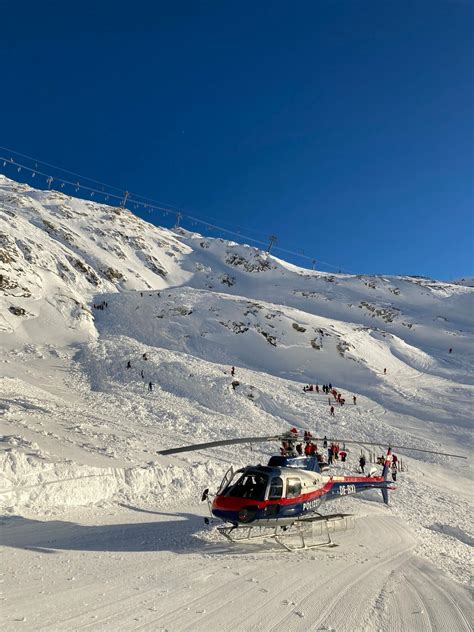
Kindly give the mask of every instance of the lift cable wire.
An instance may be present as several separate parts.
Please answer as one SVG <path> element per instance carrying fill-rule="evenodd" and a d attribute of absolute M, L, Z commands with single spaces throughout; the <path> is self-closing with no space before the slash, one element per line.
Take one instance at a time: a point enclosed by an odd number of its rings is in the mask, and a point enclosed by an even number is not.
<path fill-rule="evenodd" d="M 154 210 L 167 214 L 179 213 L 180 217 L 214 230 L 246 240 L 267 248 L 267 242 L 252 237 L 241 231 L 232 230 L 204 220 L 179 210 L 169 205 L 162 205 L 158 202 L 154 203 L 147 203 L 140 201 L 149 199 L 124 191 L 120 195 L 85 185 L 83 182 L 93 182 L 101 186 L 118 191 L 122 191 L 121 189 L 58 167 L 49 164 L 7 149 L 6 151 L 10 152 L 34 161 L 36 165 L 44 165 L 80 178 L 77 182 L 60 177 L 55 177 L 46 172 L 19 162 L 11 157 L 0 156 L 0 162 L 5 166 L 9 164 L 17 167 L 17 171 L 25 170 L 31 173 L 33 177 L 37 175 L 45 177 L 49 187 L 54 181 L 60 182 L 62 186 L 67 185 L 75 188 L 76 192 L 82 189 L 90 192 L 91 196 L 97 194 L 105 197 L 106 202 L 110 197 L 121 202 L 126 201 L 137 208 L 139 206 L 150 212 Z M 313 262 L 316 260 L 318 263 L 342 272 L 353 274 L 348 270 L 325 261 L 317 257 L 310 256 L 303 253 L 283 248 L 279 246 L 274 246 L 273 250 Z M 246 231 L 254 229 L 241 229 Z M 6 150 L 0 145 L 0 149 Z"/>
<path fill-rule="evenodd" d="M 123 193 L 125 190 L 79 174 L 37 159 L 33 157 L 20 153 L 0 145 L 0 150 L 23 157 L 34 162 L 36 166 L 41 165 L 55 169 L 64 173 L 78 177 L 83 182 L 85 181 L 94 183 Z M 137 201 L 143 201 L 147 207 L 155 205 L 164 206 L 171 212 L 180 212 L 187 216 L 186 211 L 179 207 L 143 196 L 130 192 L 128 195 Z M 237 229 L 237 235 L 242 230 L 258 233 L 266 236 L 266 232 L 251 228 L 244 228 L 237 225 L 228 223 L 229 226 Z M 219 222 L 216 218 L 201 216 L 213 222 Z"/>

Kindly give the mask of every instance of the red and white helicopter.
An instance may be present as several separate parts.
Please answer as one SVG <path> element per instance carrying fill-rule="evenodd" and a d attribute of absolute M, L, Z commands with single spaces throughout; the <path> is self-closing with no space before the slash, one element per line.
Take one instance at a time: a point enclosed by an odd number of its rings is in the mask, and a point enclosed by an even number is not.
<path fill-rule="evenodd" d="M 219 532 L 234 543 L 259 538 L 272 538 L 279 544 L 289 550 L 325 545 L 333 546 L 329 533 L 330 523 L 343 522 L 349 514 L 322 515 L 318 511 L 322 503 L 372 489 L 381 490 L 384 503 L 388 504 L 388 491 L 396 488 L 388 478 L 392 462 L 392 448 L 439 454 L 438 452 L 401 446 L 389 446 L 379 475 L 374 466 L 366 476 L 330 475 L 328 465 L 316 450 L 316 441 L 323 441 L 335 444 L 352 444 L 376 446 L 381 444 L 350 440 L 314 438 L 306 431 L 303 437 L 293 428 L 292 431 L 280 435 L 231 439 L 191 445 L 161 451 L 157 454 L 167 455 L 228 445 L 277 441 L 282 443 L 281 455 L 271 456 L 267 465 L 250 465 L 235 471 L 230 467 L 211 502 L 208 488 L 204 492 L 201 499 L 208 501 L 211 514 L 220 523 Z M 314 544 L 307 544 L 302 527 L 321 521 L 326 527 L 327 540 Z M 301 541 L 301 547 L 289 546 L 283 538 L 295 526 Z M 459 455 L 443 454 L 455 457 Z"/>

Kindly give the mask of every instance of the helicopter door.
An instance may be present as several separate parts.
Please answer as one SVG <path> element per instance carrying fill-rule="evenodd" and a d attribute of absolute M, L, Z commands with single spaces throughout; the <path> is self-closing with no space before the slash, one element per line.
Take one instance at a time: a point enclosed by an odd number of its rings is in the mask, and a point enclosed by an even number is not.
<path fill-rule="evenodd" d="M 268 500 L 281 500 L 283 493 L 283 481 L 281 477 L 272 477 L 270 485 L 268 495 Z M 273 503 L 265 506 L 265 518 L 274 518 L 278 515 L 280 507 L 278 503 Z"/>
<path fill-rule="evenodd" d="M 217 492 L 217 495 L 220 495 L 227 487 L 232 479 L 234 475 L 234 471 L 232 466 L 231 466 L 224 476 Z"/>
<path fill-rule="evenodd" d="M 278 500 L 282 497 L 283 493 L 283 481 L 281 477 L 272 477 L 268 496 L 268 500 Z"/>

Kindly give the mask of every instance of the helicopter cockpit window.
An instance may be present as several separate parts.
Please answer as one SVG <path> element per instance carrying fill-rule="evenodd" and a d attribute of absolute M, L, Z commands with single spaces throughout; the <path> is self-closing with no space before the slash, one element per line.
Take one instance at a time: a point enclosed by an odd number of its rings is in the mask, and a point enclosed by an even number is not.
<path fill-rule="evenodd" d="M 247 498 L 251 500 L 260 501 L 264 501 L 268 480 L 268 476 L 264 474 L 248 472 L 243 474 L 239 480 L 226 491 L 225 495 L 240 498 Z"/>
<path fill-rule="evenodd" d="M 296 478 L 288 478 L 286 486 L 286 498 L 294 498 L 301 495 L 301 483 L 300 479 Z"/>
<path fill-rule="evenodd" d="M 270 500 L 276 500 L 281 498 L 283 494 L 283 480 L 279 477 L 272 478 L 268 498 Z"/>

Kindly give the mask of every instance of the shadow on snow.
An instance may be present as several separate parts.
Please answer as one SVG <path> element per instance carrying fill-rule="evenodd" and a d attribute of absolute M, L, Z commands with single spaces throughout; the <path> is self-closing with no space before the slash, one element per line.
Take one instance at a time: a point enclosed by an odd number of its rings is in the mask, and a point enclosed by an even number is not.
<path fill-rule="evenodd" d="M 235 549 L 224 542 L 220 543 L 209 542 L 199 537 L 199 533 L 203 530 L 204 526 L 202 517 L 186 513 L 174 513 L 156 512 L 125 505 L 121 505 L 129 510 L 160 515 L 159 521 L 153 522 L 104 525 L 85 525 L 59 520 L 44 521 L 25 518 L 20 516 L 2 517 L 0 521 L 0 545 L 8 547 L 45 553 L 56 553 L 60 551 L 127 552 L 158 552 L 167 551 L 177 553 L 187 553 L 226 554 Z"/>

